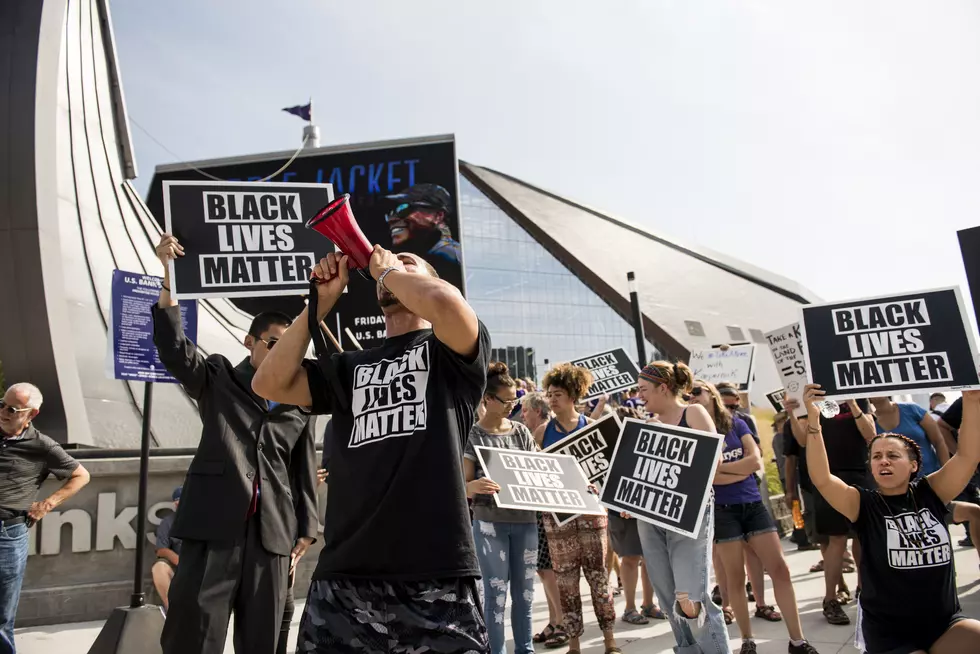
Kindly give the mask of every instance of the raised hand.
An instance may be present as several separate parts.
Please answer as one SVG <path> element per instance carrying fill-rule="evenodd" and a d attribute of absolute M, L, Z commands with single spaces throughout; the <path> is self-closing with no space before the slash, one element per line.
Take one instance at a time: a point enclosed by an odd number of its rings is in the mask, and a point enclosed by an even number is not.
<path fill-rule="evenodd" d="M 375 245 L 369 263 L 370 274 L 375 280 L 379 280 L 380 276 L 386 269 L 391 268 L 401 271 L 405 270 L 404 264 L 397 255 L 385 249 L 378 245 Z"/>
<path fill-rule="evenodd" d="M 161 237 L 160 241 L 155 250 L 156 255 L 163 265 L 165 269 L 169 269 L 169 262 L 179 257 L 183 257 L 185 253 L 183 248 L 175 237 L 164 232 Z"/>
<path fill-rule="evenodd" d="M 820 412 L 817 403 L 823 400 L 826 393 L 819 384 L 809 384 L 804 387 L 803 403 L 806 408 L 812 424 L 819 424 Z"/>
<path fill-rule="evenodd" d="M 314 266 L 312 278 L 316 280 L 320 303 L 318 308 L 325 314 L 324 310 L 328 311 L 344 291 L 349 281 L 348 257 L 339 253 L 330 253 Z"/>

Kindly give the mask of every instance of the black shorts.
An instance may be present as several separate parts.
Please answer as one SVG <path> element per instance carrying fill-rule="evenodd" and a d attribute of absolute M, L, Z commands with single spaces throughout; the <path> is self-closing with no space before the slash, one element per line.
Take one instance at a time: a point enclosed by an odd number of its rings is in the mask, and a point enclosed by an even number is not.
<path fill-rule="evenodd" d="M 627 557 L 642 556 L 643 553 L 639 538 L 636 519 L 626 519 L 610 512 L 608 520 L 608 527 L 612 549 L 619 557 Z"/>
<path fill-rule="evenodd" d="M 952 625 L 969 618 L 958 612 L 947 619 L 931 620 L 919 618 L 915 620 L 893 620 L 883 625 L 868 619 L 865 614 L 859 614 L 860 633 L 866 654 L 911 654 L 918 651 L 928 651 L 945 633 Z"/>
<path fill-rule="evenodd" d="M 299 629 L 296 652 L 323 654 L 386 654 L 390 652 L 428 651 L 449 654 L 486 654 L 489 650 L 488 636 L 475 577 L 415 582 L 402 582 L 353 579 L 312 581 Z"/>
<path fill-rule="evenodd" d="M 757 501 L 747 503 L 722 505 L 716 503 L 714 511 L 714 543 L 722 543 L 748 539 L 757 535 L 777 531 L 777 527 L 763 502 Z"/>
<path fill-rule="evenodd" d="M 813 493 L 814 501 L 814 509 L 816 528 L 817 533 L 822 536 L 853 536 L 853 525 L 846 517 L 835 510 L 822 496 L 816 488 Z M 839 471 L 832 473 L 846 484 L 868 489 L 875 489 L 875 484 L 869 473 L 856 471 Z"/>

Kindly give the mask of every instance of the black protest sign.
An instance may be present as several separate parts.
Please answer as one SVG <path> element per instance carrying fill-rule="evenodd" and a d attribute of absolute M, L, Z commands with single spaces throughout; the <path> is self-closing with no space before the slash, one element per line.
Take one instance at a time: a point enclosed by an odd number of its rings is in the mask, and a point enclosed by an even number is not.
<path fill-rule="evenodd" d="M 809 380 L 822 386 L 829 399 L 845 399 L 950 390 L 964 390 L 979 387 L 976 346 L 966 320 L 966 309 L 958 288 L 950 288 L 914 293 L 802 307 L 802 332 Z"/>
<path fill-rule="evenodd" d="M 766 394 L 767 399 L 769 400 L 775 411 L 780 412 L 784 410 L 784 399 L 786 395 L 785 389 L 780 389 Z"/>
<path fill-rule="evenodd" d="M 605 506 L 691 538 L 696 538 L 699 534 L 715 471 L 723 446 L 723 438 L 719 435 L 678 427 L 627 419 L 624 424 L 601 495 L 601 503 Z"/>
<path fill-rule="evenodd" d="M 621 430 L 620 422 L 616 414 L 610 414 L 580 430 L 576 431 L 545 449 L 547 453 L 562 454 L 574 456 L 589 482 L 601 488 L 604 482 Z M 559 525 L 563 525 L 575 518 L 576 514 L 556 514 L 555 518 Z"/>
<path fill-rule="evenodd" d="M 176 298 L 245 297 L 304 294 L 308 292 L 311 272 L 317 261 L 335 249 L 332 243 L 317 233 L 305 228 L 305 221 L 334 198 L 330 185 L 250 182 L 163 182 L 165 229 L 179 240 L 186 254 L 171 263 L 171 292 Z"/>
<path fill-rule="evenodd" d="M 593 383 L 589 388 L 583 400 L 589 400 L 604 395 L 626 390 L 636 386 L 639 378 L 639 368 L 623 348 L 616 349 L 595 354 L 572 361 L 573 365 L 588 369 L 593 377 Z"/>
<path fill-rule="evenodd" d="M 501 508 L 548 512 L 564 512 L 593 515 L 605 515 L 605 510 L 599 505 L 597 497 L 588 490 L 589 483 L 573 456 L 475 446 L 475 451 L 480 464 L 486 475 L 500 486 L 501 490 L 494 495 L 496 505 Z"/>
<path fill-rule="evenodd" d="M 980 323 L 980 226 L 962 230 L 957 232 L 969 288 L 972 298 L 975 319 Z"/>

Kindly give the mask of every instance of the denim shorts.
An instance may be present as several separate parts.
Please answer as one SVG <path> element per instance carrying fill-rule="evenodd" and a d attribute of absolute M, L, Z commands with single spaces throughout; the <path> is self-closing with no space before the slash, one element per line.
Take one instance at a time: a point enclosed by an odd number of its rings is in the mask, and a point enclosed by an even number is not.
<path fill-rule="evenodd" d="M 715 524 L 714 543 L 722 543 L 748 539 L 757 535 L 777 531 L 777 527 L 763 502 L 756 501 L 742 504 L 716 505 L 714 515 Z"/>

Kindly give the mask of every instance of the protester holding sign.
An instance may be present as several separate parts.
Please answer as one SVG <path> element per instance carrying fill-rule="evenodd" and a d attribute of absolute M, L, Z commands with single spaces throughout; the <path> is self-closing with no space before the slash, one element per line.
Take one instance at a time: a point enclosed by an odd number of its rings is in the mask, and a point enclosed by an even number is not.
<path fill-rule="evenodd" d="M 509 420 L 508 416 L 518 401 L 515 381 L 509 376 L 507 364 L 492 361 L 487 372 L 487 384 L 483 399 L 485 410 L 483 417 L 471 427 L 464 453 L 463 471 L 467 485 L 467 496 L 473 498 L 473 532 L 484 585 L 484 610 L 492 654 L 505 654 L 504 612 L 509 583 L 512 599 L 511 622 L 516 654 L 533 654 L 532 629 L 532 604 L 538 545 L 536 512 L 497 508 L 492 497 L 500 488 L 480 467 L 474 446 L 533 451 L 537 449 L 530 431 L 525 425 Z"/>
<path fill-rule="evenodd" d="M 790 640 L 788 651 L 792 654 L 816 654 L 816 650 L 804 638 L 793 585 L 774 521 L 762 501 L 762 496 L 752 474 L 761 464 L 761 452 L 745 422 L 725 409 L 718 391 L 709 384 L 699 380 L 692 391 L 696 401 L 712 411 L 718 433 L 725 435 L 723 459 L 714 480 L 715 504 L 715 528 L 714 541 L 722 563 L 735 615 L 743 641 L 742 651 L 755 651 L 746 597 L 741 591 L 745 578 L 744 551 L 749 548 L 757 555 L 772 580 L 778 604 L 785 614 Z M 757 608 L 755 616 L 776 622 L 773 607 L 764 605 Z M 754 586 L 757 592 L 765 587 L 757 581 Z"/>
<path fill-rule="evenodd" d="M 958 654 L 975 651 L 980 638 L 980 622 L 962 616 L 957 595 L 950 536 L 946 523 L 948 516 L 947 506 L 966 486 L 980 461 L 980 391 L 964 392 L 964 418 L 957 453 L 935 473 L 920 477 L 921 457 L 917 443 L 899 434 L 876 435 L 870 444 L 871 470 L 876 486 L 873 490 L 849 484 L 831 473 L 821 427 L 819 403 L 826 393 L 815 383 L 805 388 L 804 403 L 808 411 L 807 453 L 810 475 L 816 487 L 831 505 L 853 523 L 865 553 L 860 562 L 863 591 L 860 599 L 859 642 L 868 654 Z"/>
<path fill-rule="evenodd" d="M 708 584 L 712 559 L 713 501 L 709 499 L 698 537 L 693 539 L 647 522 L 637 523 L 647 573 L 653 585 L 661 606 L 672 607 L 668 612 L 678 651 L 699 651 L 703 654 L 730 654 L 727 631 L 721 609 L 711 600 Z M 715 426 L 707 411 L 699 404 L 688 406 L 680 397 L 693 391 L 693 374 L 686 364 L 658 361 L 646 365 L 640 373 L 639 392 L 647 410 L 657 416 L 655 420 L 667 424 L 715 433 Z"/>
<path fill-rule="evenodd" d="M 580 586 L 580 569 L 590 586 L 595 614 L 604 638 L 606 654 L 619 651 L 613 631 L 616 617 L 605 566 L 608 521 L 606 516 L 581 515 L 560 527 L 552 514 L 544 514 L 544 521 L 554 569 L 557 576 L 567 637 L 563 640 L 559 634 L 545 642 L 548 647 L 560 646 L 565 639 L 569 643 L 570 651 L 580 651 L 580 638 L 584 632 Z M 549 402 L 555 417 L 546 424 L 539 427 L 535 435 L 536 441 L 547 447 L 588 424 L 590 420 L 576 411 L 575 405 L 585 394 L 593 381 L 591 373 L 587 369 L 567 364 L 559 364 L 547 374 L 543 381 Z"/>
<path fill-rule="evenodd" d="M 279 638 L 291 573 L 317 535 L 316 459 L 312 420 L 293 404 L 269 402 L 252 392 L 252 378 L 289 326 L 290 317 L 275 313 L 260 313 L 253 320 L 243 341 L 249 355 L 236 365 L 220 354 L 204 355 L 183 331 L 180 307 L 170 292 L 172 262 L 185 255 L 184 249 L 174 236 L 163 234 L 155 252 L 166 270 L 157 303 L 152 308 L 154 340 L 161 361 L 199 407 L 203 423 L 201 440 L 182 488 L 180 511 L 176 515 L 171 534 L 182 540 L 180 562 L 170 589 L 168 614 L 161 638 L 163 654 L 222 652 L 232 611 L 235 616 L 235 647 L 237 654 L 274 652 Z"/>

